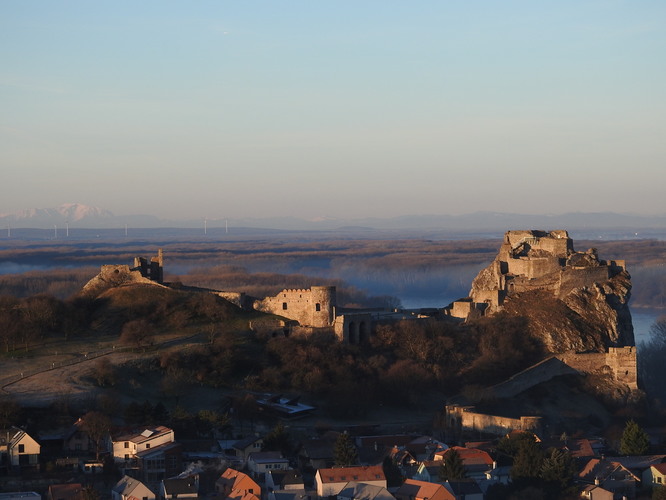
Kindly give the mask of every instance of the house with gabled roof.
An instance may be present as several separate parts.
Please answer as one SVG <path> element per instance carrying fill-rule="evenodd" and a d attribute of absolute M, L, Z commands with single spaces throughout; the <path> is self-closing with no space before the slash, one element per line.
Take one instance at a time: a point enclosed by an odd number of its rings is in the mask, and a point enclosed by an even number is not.
<path fill-rule="evenodd" d="M 63 437 L 63 450 L 69 454 L 84 455 L 94 450 L 94 443 L 86 431 L 83 422 L 83 418 L 79 418 L 65 433 Z"/>
<path fill-rule="evenodd" d="M 406 479 L 394 494 L 396 500 L 456 500 L 453 494 L 444 487 L 443 485 L 429 482 L 411 479 Z"/>
<path fill-rule="evenodd" d="M 581 481 L 599 486 L 611 492 L 615 495 L 620 497 L 624 495 L 628 498 L 634 498 L 637 486 L 640 481 L 639 477 L 618 461 L 604 458 L 599 459 L 593 458 L 588 461 L 578 475 Z"/>
<path fill-rule="evenodd" d="M 252 453 L 261 451 L 263 444 L 263 438 L 256 435 L 252 435 L 238 440 L 218 440 L 218 444 L 221 450 L 227 454 L 236 457 L 240 462 L 245 463 L 250 454 Z"/>
<path fill-rule="evenodd" d="M 281 452 L 277 451 L 266 451 L 264 452 L 255 452 L 250 454 L 247 461 L 247 468 L 255 478 L 262 478 L 267 472 L 274 471 L 287 470 L 289 467 L 289 460 L 283 457 Z"/>
<path fill-rule="evenodd" d="M 244 473 L 232 468 L 227 468 L 217 480 L 215 484 L 215 489 L 217 496 L 224 499 L 243 500 L 251 500 L 251 497 L 261 498 L 261 488 L 251 477 Z"/>
<path fill-rule="evenodd" d="M 299 452 L 299 462 L 301 467 L 310 467 L 316 469 L 332 467 L 334 463 L 334 448 L 337 437 L 340 433 L 329 432 L 320 438 L 308 439 L 300 443 Z"/>
<path fill-rule="evenodd" d="M 395 498 L 386 488 L 357 481 L 351 481 L 337 494 L 337 500 L 395 500 Z"/>
<path fill-rule="evenodd" d="M 336 495 L 351 481 L 361 482 L 385 488 L 388 486 L 382 465 L 377 466 L 365 466 L 318 469 L 315 475 L 315 482 L 317 493 L 320 497 L 327 497 Z"/>
<path fill-rule="evenodd" d="M 175 435 L 173 430 L 164 426 L 157 426 L 155 427 L 145 428 L 138 431 L 123 434 L 110 438 L 110 449 L 114 458 L 117 463 L 132 459 L 139 453 L 156 447 L 165 444 L 175 442 Z"/>
<path fill-rule="evenodd" d="M 180 444 L 175 442 L 175 435 L 173 430 L 164 426 L 155 426 L 109 438 L 109 448 L 115 461 L 122 473 L 141 478 L 151 484 L 156 484 L 163 479 L 174 476 L 182 471 L 182 448 Z"/>
<path fill-rule="evenodd" d="M 304 480 L 302 474 L 297 470 L 289 469 L 291 470 L 276 470 L 270 471 L 265 474 L 265 486 L 269 491 L 276 490 L 304 490 L 305 488 Z"/>
<path fill-rule="evenodd" d="M 614 500 L 614 496 L 613 493 L 597 485 L 587 485 L 581 492 L 581 498 L 588 500 Z"/>
<path fill-rule="evenodd" d="M 22 469 L 29 468 L 39 470 L 39 459 L 41 448 L 40 444 L 27 433 L 23 430 L 17 427 L 12 427 L 8 429 L 0 430 L 0 464 L 4 464 L 11 469 Z"/>
<path fill-rule="evenodd" d="M 642 486 L 662 487 L 666 487 L 666 463 L 660 463 L 658 464 L 654 464 L 644 471 L 642 475 Z"/>
<path fill-rule="evenodd" d="M 192 475 L 181 478 L 174 478 L 164 479 L 160 482 L 159 493 L 159 497 L 161 500 L 178 499 L 194 499 L 198 498 L 199 484 L 199 479 L 198 475 Z"/>
<path fill-rule="evenodd" d="M 494 459 L 485 451 L 478 448 L 468 448 L 455 446 L 446 450 L 435 453 L 435 461 L 442 461 L 446 459 L 446 455 L 453 450 L 457 451 L 462 461 L 467 477 L 473 479 L 485 479 L 486 473 L 494 467 Z"/>
<path fill-rule="evenodd" d="M 412 479 L 428 482 L 437 483 L 441 482 L 440 479 L 440 472 L 443 461 L 439 460 L 435 461 L 433 460 L 428 460 L 420 463 Z"/>
<path fill-rule="evenodd" d="M 484 500 L 484 494 L 476 481 L 470 479 L 464 480 L 446 481 L 443 485 L 449 492 L 453 494 L 456 500 Z"/>
<path fill-rule="evenodd" d="M 136 479 L 126 475 L 122 478 L 121 478 L 111 490 L 112 500 L 132 500 L 136 499 L 141 500 L 156 500 L 156 494 L 143 483 L 137 479 Z"/>

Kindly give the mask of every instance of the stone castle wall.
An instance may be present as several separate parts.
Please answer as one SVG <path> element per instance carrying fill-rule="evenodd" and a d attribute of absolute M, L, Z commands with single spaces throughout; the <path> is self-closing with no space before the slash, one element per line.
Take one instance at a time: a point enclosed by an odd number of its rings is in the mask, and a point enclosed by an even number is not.
<path fill-rule="evenodd" d="M 569 251 L 573 251 L 572 243 L 566 230 L 554 230 L 549 232 L 536 230 L 512 230 L 506 232 L 504 241 L 511 249 L 515 249 L 524 244 L 528 245 L 531 249 L 544 251 L 560 257 L 565 257 Z"/>
<path fill-rule="evenodd" d="M 254 309 L 264 312 L 281 316 L 297 321 L 301 325 L 321 328 L 333 326 L 335 317 L 336 299 L 336 289 L 332 286 L 314 286 L 309 289 L 285 289 L 275 296 L 255 301 L 253 305 Z"/>
<path fill-rule="evenodd" d="M 99 274 L 94 277 L 85 284 L 82 291 L 85 293 L 92 293 L 108 287 L 114 287 L 133 284 L 145 284 L 157 286 L 165 286 L 160 283 L 144 276 L 139 269 L 132 268 L 128 265 L 102 265 Z"/>
<path fill-rule="evenodd" d="M 446 426 L 447 430 L 455 434 L 472 431 L 502 436 L 514 430 L 528 431 L 537 434 L 541 434 L 541 418 L 536 416 L 522 416 L 518 418 L 506 417 L 486 414 L 475 411 L 474 407 L 470 406 L 446 405 L 445 410 Z"/>
<path fill-rule="evenodd" d="M 611 276 L 611 268 L 608 266 L 597 266 L 599 267 L 566 268 L 562 270 L 559 286 L 557 292 L 558 295 L 565 295 L 577 288 L 581 288 L 595 282 L 602 283 L 608 280 Z"/>
<path fill-rule="evenodd" d="M 637 352 L 635 346 L 628 346 L 624 347 L 610 347 L 607 353 L 579 353 L 569 352 L 556 355 L 556 357 L 569 366 L 582 373 L 591 374 L 608 373 L 618 382 L 626 385 L 632 389 L 638 389 L 637 378 L 637 360 L 636 356 Z"/>
<path fill-rule="evenodd" d="M 373 325 L 373 319 L 371 313 L 346 313 L 335 318 L 334 331 L 338 340 L 345 343 L 356 344 L 367 342 L 370 338 L 371 334 L 371 329 Z"/>
<path fill-rule="evenodd" d="M 561 268 L 560 259 L 557 257 L 545 257 L 541 258 L 514 258 L 508 259 L 507 264 L 508 274 L 523 275 L 529 279 L 538 278 L 557 271 Z"/>

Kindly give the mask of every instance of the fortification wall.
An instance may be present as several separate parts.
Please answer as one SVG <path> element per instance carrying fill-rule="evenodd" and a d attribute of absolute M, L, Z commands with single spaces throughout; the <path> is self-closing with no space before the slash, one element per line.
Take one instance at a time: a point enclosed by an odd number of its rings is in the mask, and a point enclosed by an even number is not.
<path fill-rule="evenodd" d="M 468 432 L 472 431 L 502 436 L 514 430 L 520 430 L 533 432 L 537 434 L 541 433 L 541 418 L 536 416 L 523 416 L 515 418 L 484 414 L 475 411 L 474 407 L 466 406 L 448 405 L 445 407 L 446 419 L 446 425 L 448 429 L 457 432 L 463 431 Z"/>
<path fill-rule="evenodd" d="M 566 230 L 554 230 L 549 232 L 534 230 L 514 230 L 505 232 L 505 243 L 509 244 L 512 248 L 516 248 L 522 243 L 526 243 L 532 249 L 545 251 L 559 257 L 565 257 L 569 251 L 573 251 L 573 244 Z"/>
<path fill-rule="evenodd" d="M 561 269 L 560 258 L 552 256 L 552 257 L 530 258 L 526 257 L 515 259 L 509 259 L 507 262 L 508 273 L 516 275 L 522 275 L 530 279 L 538 278 L 557 271 Z"/>
<path fill-rule="evenodd" d="M 527 390 L 534 386 L 550 380 L 554 377 L 571 374 L 575 374 L 578 372 L 555 357 L 551 357 L 538 363 L 527 369 L 514 375 L 505 381 L 492 387 L 491 390 L 494 396 L 498 398 L 510 398 Z"/>
<path fill-rule="evenodd" d="M 216 291 L 215 294 L 224 299 L 243 309 L 247 308 L 247 304 L 248 300 L 246 294 L 243 292 L 234 292 L 220 291 Z"/>
<path fill-rule="evenodd" d="M 262 300 L 255 301 L 253 305 L 254 309 L 267 313 L 279 315 L 297 321 L 301 326 L 324 327 L 329 327 L 333 325 L 336 305 L 336 287 L 319 286 L 308 289 L 286 289 L 273 297 L 267 297 Z"/>
<path fill-rule="evenodd" d="M 637 380 L 637 355 L 636 347 L 632 346 L 624 347 L 611 347 L 606 355 L 606 362 L 613 372 L 616 380 L 627 385 L 633 389 L 638 389 Z"/>
<path fill-rule="evenodd" d="M 351 344 L 358 344 L 366 342 L 371 338 L 373 320 L 371 313 L 352 313 L 337 316 L 335 319 L 334 328 L 335 334 L 339 341 Z"/>
<path fill-rule="evenodd" d="M 602 283 L 608 280 L 611 275 L 611 267 L 603 265 L 602 266 L 574 268 L 568 267 L 564 268 L 561 274 L 559 289 L 556 291 L 560 295 L 566 295 L 574 289 L 589 286 L 595 282 Z"/>
<path fill-rule="evenodd" d="M 624 347 L 610 347 L 608 352 L 604 353 L 581 353 L 569 352 L 556 355 L 557 358 L 579 372 L 589 374 L 609 373 L 617 382 L 622 383 L 633 389 L 638 389 L 637 380 L 637 367 L 636 346 L 626 346 Z"/>
<path fill-rule="evenodd" d="M 476 293 L 474 298 L 476 302 L 472 306 L 473 309 L 477 309 L 481 311 L 486 309 L 480 306 L 484 305 L 480 303 L 486 303 L 492 308 L 497 308 L 502 302 L 505 294 L 503 290 L 481 290 Z"/>

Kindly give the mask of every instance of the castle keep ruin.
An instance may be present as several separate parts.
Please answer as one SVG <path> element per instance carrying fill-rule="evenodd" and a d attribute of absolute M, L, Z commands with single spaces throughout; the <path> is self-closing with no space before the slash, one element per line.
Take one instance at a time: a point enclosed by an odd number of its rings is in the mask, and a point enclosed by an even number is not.
<path fill-rule="evenodd" d="M 95 293 L 95 291 L 113 286 L 120 286 L 130 284 L 146 284 L 163 286 L 163 256 L 162 249 L 159 249 L 157 255 L 147 259 L 143 257 L 134 257 L 134 266 L 124 265 L 102 265 L 100 273 L 83 286 L 83 293 Z"/>
<path fill-rule="evenodd" d="M 262 300 L 256 300 L 253 305 L 254 309 L 267 313 L 286 317 L 296 321 L 301 325 L 309 326 L 317 328 L 332 327 L 334 323 L 336 303 L 336 288 L 332 286 L 314 286 L 309 289 L 285 289 L 275 296 L 267 297 Z"/>
<path fill-rule="evenodd" d="M 474 314 L 492 314 L 501 310 L 504 301 L 511 295 L 534 290 L 546 291 L 561 299 L 576 288 L 590 287 L 595 283 L 602 283 L 625 270 L 625 261 L 621 260 L 604 261 L 599 259 L 595 249 L 590 249 L 585 252 L 576 252 L 573 247 L 573 241 L 565 230 L 546 231 L 532 230 L 514 230 L 505 232 L 504 240 L 494 261 L 479 273 L 473 282 L 469 297 L 453 303 L 449 311 L 451 316 L 465 319 Z"/>

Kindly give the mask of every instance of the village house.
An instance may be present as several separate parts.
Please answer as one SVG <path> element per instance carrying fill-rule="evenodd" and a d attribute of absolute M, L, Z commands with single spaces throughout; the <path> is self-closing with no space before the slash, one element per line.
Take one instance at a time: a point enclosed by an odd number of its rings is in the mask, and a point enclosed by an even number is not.
<path fill-rule="evenodd" d="M 94 444 L 85 430 L 83 425 L 83 421 L 80 417 L 63 436 L 63 450 L 69 454 L 73 454 L 78 456 L 85 455 L 95 450 Z"/>
<path fill-rule="evenodd" d="M 455 496 L 441 484 L 432 483 L 413 479 L 406 479 L 394 495 L 397 500 L 456 500 Z"/>
<path fill-rule="evenodd" d="M 198 498 L 199 484 L 199 479 L 198 474 L 183 478 L 176 478 L 164 479 L 160 482 L 159 493 L 160 500 L 179 499 L 194 499 Z"/>
<path fill-rule="evenodd" d="M 587 485 L 581 493 L 581 498 L 588 500 L 614 500 L 614 496 L 613 493 L 597 485 Z"/>
<path fill-rule="evenodd" d="M 251 497 L 261 498 L 261 488 L 251 477 L 244 473 L 232 468 L 227 468 L 221 476 L 217 480 L 215 484 L 215 491 L 218 497 L 223 499 L 246 500 Z"/>
<path fill-rule="evenodd" d="M 338 434 L 330 432 L 320 438 L 308 439 L 303 441 L 300 445 L 298 454 L 299 458 L 299 463 L 301 468 L 310 467 L 315 470 L 319 469 L 332 467 L 334 463 L 334 446 Z"/>
<path fill-rule="evenodd" d="M 467 477 L 471 479 L 482 480 L 486 478 L 486 473 L 493 469 L 496 465 L 493 459 L 486 451 L 476 448 L 468 448 L 455 446 L 440 452 L 436 452 L 434 458 L 436 462 L 446 460 L 446 454 L 454 450 L 458 453 L 462 461 Z"/>
<path fill-rule="evenodd" d="M 642 482 L 643 486 L 649 486 L 656 487 L 654 486 L 666 487 L 666 463 L 661 463 L 652 465 L 642 473 Z"/>
<path fill-rule="evenodd" d="M 395 498 L 386 488 L 356 481 L 351 481 L 337 494 L 337 500 L 395 500 Z"/>
<path fill-rule="evenodd" d="M 283 457 L 281 452 L 277 451 L 267 451 L 265 452 L 254 452 L 249 455 L 247 462 L 247 467 L 254 478 L 263 478 L 265 473 L 272 471 L 288 470 L 289 466 L 289 460 Z"/>
<path fill-rule="evenodd" d="M 126 475 L 122 478 L 121 478 L 111 490 L 112 500 L 156 500 L 156 495 L 143 483 L 137 479 L 136 479 Z"/>
<path fill-rule="evenodd" d="M 589 460 L 579 474 L 579 479 L 585 482 L 599 486 L 619 497 L 635 498 L 636 491 L 640 478 L 620 462 L 603 458 L 599 459 L 594 458 Z"/>
<path fill-rule="evenodd" d="M 263 444 L 263 438 L 256 435 L 252 435 L 238 440 L 218 440 L 218 445 L 220 450 L 231 457 L 235 457 L 238 461 L 240 463 L 244 465 L 247 461 L 248 457 L 252 453 L 261 451 Z"/>
<path fill-rule="evenodd" d="M 147 428 L 142 431 L 121 435 L 110 439 L 109 448 L 115 461 L 122 473 L 139 478 L 149 483 L 157 483 L 163 479 L 173 476 L 181 472 L 182 468 L 182 453 L 180 444 L 176 443 L 173 430 L 164 426 L 160 426 L 152 428 Z"/>
<path fill-rule="evenodd" d="M 11 429 L 0 430 L 0 463 L 6 472 L 17 471 L 24 469 L 30 469 L 39 470 L 39 459 L 41 447 L 39 443 L 23 430 L 16 427 L 9 428 Z"/>
<path fill-rule="evenodd" d="M 413 475 L 413 479 L 426 482 L 441 483 L 440 476 L 440 472 L 443 461 L 439 460 L 436 461 L 432 460 L 427 460 L 419 463 L 418 467 L 415 474 Z"/>
<path fill-rule="evenodd" d="M 478 484 L 473 480 L 461 480 L 457 481 L 446 481 L 443 485 L 449 492 L 453 494 L 456 500 L 484 500 L 484 495 Z"/>
<path fill-rule="evenodd" d="M 139 432 L 135 432 L 118 436 L 114 438 L 110 438 L 110 448 L 115 461 L 120 462 L 129 460 L 136 456 L 140 452 L 155 448 L 160 445 L 175 442 L 175 435 L 173 430 L 164 426 L 159 426 L 152 428 L 146 428 Z"/>
<path fill-rule="evenodd" d="M 315 482 L 317 493 L 320 498 L 335 496 L 351 481 L 361 482 L 385 488 L 387 487 L 386 478 L 382 466 L 362 466 L 358 467 L 327 468 L 317 470 L 315 477 Z"/>
<path fill-rule="evenodd" d="M 270 470 L 265 475 L 265 483 L 266 489 L 270 491 L 279 490 L 304 490 L 305 486 L 302 474 L 296 470 Z"/>

